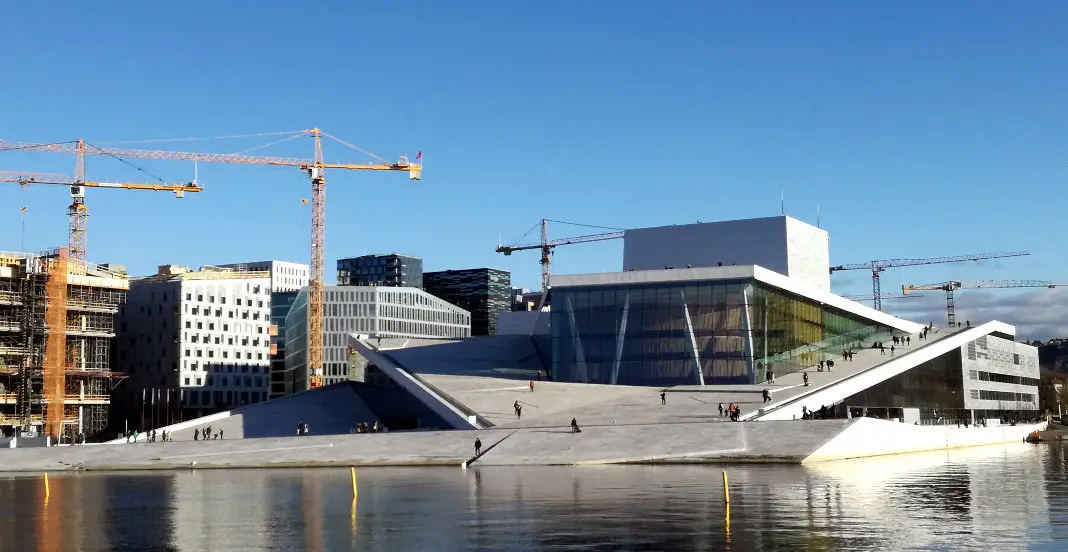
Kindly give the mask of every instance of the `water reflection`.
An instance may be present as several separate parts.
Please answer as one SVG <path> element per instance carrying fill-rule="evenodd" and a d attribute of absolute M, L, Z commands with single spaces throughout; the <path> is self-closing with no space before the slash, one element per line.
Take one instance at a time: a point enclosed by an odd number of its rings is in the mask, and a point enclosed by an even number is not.
<path fill-rule="evenodd" d="M 175 551 L 334 550 L 884 550 L 932 549 L 976 550 L 1037 548 L 1062 549 L 1068 540 L 1068 489 L 1065 485 L 1068 458 L 1062 447 L 1018 445 L 800 466 L 729 466 L 733 500 L 729 514 L 722 500 L 720 468 L 708 466 L 616 467 L 590 468 L 370 469 L 359 472 L 359 501 L 353 502 L 349 470 L 272 470 L 53 475 L 47 506 L 40 477 L 0 478 L 0 551 L 135 550 Z"/>

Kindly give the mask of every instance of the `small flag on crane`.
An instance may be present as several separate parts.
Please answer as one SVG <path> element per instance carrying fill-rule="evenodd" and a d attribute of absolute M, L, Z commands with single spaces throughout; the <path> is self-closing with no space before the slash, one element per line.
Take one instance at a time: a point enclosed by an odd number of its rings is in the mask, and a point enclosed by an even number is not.
<path fill-rule="evenodd" d="M 419 158 L 420 160 L 422 156 L 422 151 L 420 150 L 415 157 L 418 161 Z"/>
<path fill-rule="evenodd" d="M 23 205 L 20 209 L 21 214 L 24 215 L 26 214 L 27 208 L 24 206 Z"/>
<path fill-rule="evenodd" d="M 307 204 L 307 200 L 302 198 L 301 200 L 301 204 L 304 205 L 305 205 Z"/>

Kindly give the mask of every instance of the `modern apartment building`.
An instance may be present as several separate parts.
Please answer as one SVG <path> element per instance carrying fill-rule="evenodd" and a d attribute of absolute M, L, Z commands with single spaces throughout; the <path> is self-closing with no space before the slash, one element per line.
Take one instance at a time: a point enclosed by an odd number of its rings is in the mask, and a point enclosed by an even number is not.
<path fill-rule="evenodd" d="M 418 289 L 407 287 L 397 288 L 373 286 L 325 286 L 325 297 L 323 369 L 325 385 L 347 380 L 363 381 L 365 363 L 351 354 L 347 346 L 349 333 L 367 334 L 373 337 L 450 338 L 461 339 L 471 336 L 471 316 L 469 312 Z M 307 290 L 301 290 L 286 317 L 286 378 L 294 382 L 293 393 L 308 389 L 307 345 L 308 346 Z"/>
<path fill-rule="evenodd" d="M 503 270 L 488 268 L 459 269 L 424 273 L 424 288 L 427 293 L 451 303 L 471 313 L 471 334 L 475 336 L 484 335 L 496 335 L 499 315 L 503 312 L 510 312 L 512 296 L 510 273 Z"/>
<path fill-rule="evenodd" d="M 374 286 L 423 288 L 423 262 L 421 258 L 392 253 L 367 255 L 353 258 L 346 258 L 337 260 L 337 284 L 344 286 Z"/>
<path fill-rule="evenodd" d="M 296 292 L 309 284 L 309 268 L 308 264 L 295 263 L 284 261 L 272 260 L 268 261 L 249 262 L 219 265 L 219 268 L 227 268 L 242 272 L 268 272 L 270 277 L 269 292 Z"/>
<path fill-rule="evenodd" d="M 267 400 L 269 392 L 269 372 L 272 349 L 270 339 L 276 330 L 271 323 L 271 275 L 267 272 L 248 272 L 212 267 L 193 271 L 181 266 L 165 265 L 156 275 L 132 281 L 126 304 L 120 309 L 119 366 L 129 376 L 116 392 L 116 402 L 122 401 L 130 428 L 157 427 L 176 420 Z"/>

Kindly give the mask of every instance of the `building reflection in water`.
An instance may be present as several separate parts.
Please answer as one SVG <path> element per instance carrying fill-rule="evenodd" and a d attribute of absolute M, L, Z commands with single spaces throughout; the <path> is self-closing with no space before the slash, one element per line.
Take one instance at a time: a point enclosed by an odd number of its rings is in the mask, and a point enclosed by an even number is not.
<path fill-rule="evenodd" d="M 0 551 L 135 550 L 198 552 L 208 550 L 458 550 L 475 549 L 548 551 L 580 548 L 612 550 L 717 550 L 954 549 L 962 547 L 1012 550 L 1066 536 L 1063 521 L 1068 517 L 1065 454 L 1061 447 L 1022 444 L 799 466 L 729 466 L 732 502 L 729 521 L 722 497 L 720 466 L 680 466 L 550 467 L 446 469 L 366 469 L 359 472 L 359 500 L 354 504 L 348 469 L 288 470 L 202 470 L 156 474 L 60 474 L 52 477 L 52 493 L 46 509 L 40 477 L 0 478 Z"/>

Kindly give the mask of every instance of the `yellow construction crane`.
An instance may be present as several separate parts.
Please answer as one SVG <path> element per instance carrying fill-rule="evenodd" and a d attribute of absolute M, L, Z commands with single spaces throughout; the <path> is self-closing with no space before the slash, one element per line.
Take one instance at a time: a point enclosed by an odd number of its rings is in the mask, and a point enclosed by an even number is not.
<path fill-rule="evenodd" d="M 994 289 L 1017 288 L 1054 288 L 1062 284 L 1041 280 L 990 280 L 968 281 L 951 281 L 936 284 L 924 285 L 902 285 L 902 294 L 907 295 L 910 291 L 931 290 L 941 290 L 946 292 L 948 323 L 950 327 L 956 326 L 954 295 L 954 290 L 965 289 Z"/>
<path fill-rule="evenodd" d="M 132 158 L 297 167 L 308 176 L 312 184 L 311 265 L 308 296 L 309 342 L 308 362 L 309 372 L 309 387 L 321 387 L 323 380 L 322 362 L 324 305 L 325 197 L 326 184 L 324 170 L 330 169 L 408 172 L 410 180 L 421 179 L 421 163 L 411 163 L 405 155 L 397 161 L 390 162 L 315 128 L 290 133 L 273 133 L 293 135 L 275 143 L 302 136 L 310 136 L 314 141 L 313 157 L 309 159 L 249 155 L 245 153 L 208 153 L 100 147 L 79 140 L 60 143 L 38 144 L 0 141 L 0 151 L 19 150 L 74 154 L 78 156 L 75 178 L 84 177 L 84 165 L 82 161 L 85 155 L 99 155 L 120 158 Z M 324 161 L 321 143 L 323 136 L 380 160 L 375 163 L 328 163 Z M 414 159 L 419 160 L 422 156 L 421 150 Z"/>
<path fill-rule="evenodd" d="M 145 184 L 86 181 L 60 174 L 8 171 L 0 171 L 0 182 L 8 182 L 17 183 L 24 187 L 30 185 L 58 185 L 69 186 L 72 203 L 68 208 L 69 223 L 68 242 L 68 255 L 82 262 L 86 261 L 86 219 L 88 215 L 88 208 L 85 203 L 85 188 L 105 188 L 135 190 L 173 192 L 177 198 L 182 198 L 186 192 L 193 193 L 203 191 L 195 182 L 180 184 Z M 84 271 L 84 264 L 80 270 Z M 74 267 L 77 272 L 78 267 Z"/>

